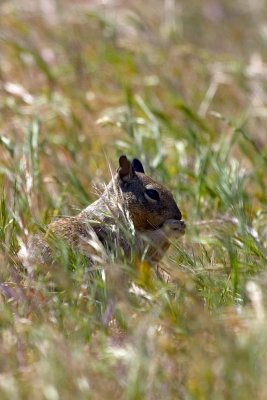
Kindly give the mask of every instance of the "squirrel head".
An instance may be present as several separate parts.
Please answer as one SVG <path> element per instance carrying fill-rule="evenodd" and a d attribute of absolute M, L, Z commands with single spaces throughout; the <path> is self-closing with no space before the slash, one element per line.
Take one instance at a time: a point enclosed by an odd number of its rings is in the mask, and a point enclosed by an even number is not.
<path fill-rule="evenodd" d="M 181 213 L 170 191 L 164 186 L 145 174 L 142 163 L 138 159 L 134 159 L 131 163 L 125 155 L 122 155 L 119 159 L 119 165 L 115 179 L 116 184 L 119 188 L 123 198 L 122 200 L 128 209 L 135 228 L 140 231 L 145 230 L 155 230 L 161 228 L 167 220 L 174 220 L 181 221 L 182 217 Z"/>

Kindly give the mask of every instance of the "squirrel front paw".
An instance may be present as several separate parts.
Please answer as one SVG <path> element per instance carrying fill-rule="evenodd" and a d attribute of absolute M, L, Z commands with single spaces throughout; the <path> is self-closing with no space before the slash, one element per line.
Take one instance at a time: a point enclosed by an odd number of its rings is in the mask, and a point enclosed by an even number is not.
<path fill-rule="evenodd" d="M 181 236 L 184 235 L 186 227 L 186 226 L 185 222 L 182 220 L 173 219 L 169 219 L 165 221 L 162 228 L 166 234 L 167 235 L 171 235 L 172 237 L 176 237 L 176 238 Z"/>

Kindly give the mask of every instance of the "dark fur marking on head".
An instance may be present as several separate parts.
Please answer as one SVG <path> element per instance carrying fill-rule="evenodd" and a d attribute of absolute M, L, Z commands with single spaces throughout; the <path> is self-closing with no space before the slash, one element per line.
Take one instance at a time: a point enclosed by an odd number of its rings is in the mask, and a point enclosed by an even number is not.
<path fill-rule="evenodd" d="M 134 171 L 137 172 L 141 173 L 145 173 L 142 163 L 140 162 L 141 161 L 135 158 L 134 160 L 133 158 L 132 164 Z"/>

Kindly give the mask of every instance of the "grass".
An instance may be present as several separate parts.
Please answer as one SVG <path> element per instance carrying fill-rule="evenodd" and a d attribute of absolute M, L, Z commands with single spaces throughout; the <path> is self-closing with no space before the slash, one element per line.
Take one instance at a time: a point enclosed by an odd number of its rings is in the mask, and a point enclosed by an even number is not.
<path fill-rule="evenodd" d="M 0 100 L 0 263 L 0 355 L 0 399 L 130 399 L 265 399 L 267 395 L 266 372 L 267 351 L 266 244 L 266 175 L 267 157 L 266 134 L 266 11 L 260 2 L 196 1 L 140 1 L 109 2 L 71 1 L 22 2 L 7 0 L 0 4 L 0 83 L 1 87 Z M 148 266 L 140 260 L 127 261 L 118 249 L 108 261 L 103 257 L 96 264 L 93 276 L 88 274 L 84 257 L 56 240 L 55 249 L 61 253 L 53 265 L 22 269 L 15 253 L 31 233 L 41 231 L 54 216 L 73 215 L 94 200 L 105 182 L 110 179 L 109 165 L 116 169 L 118 156 L 123 153 L 141 159 L 147 172 L 170 188 L 174 194 L 188 226 L 186 236 L 174 245 L 164 260 L 164 266 L 172 275 L 172 282 L 167 284 L 152 277 Z M 140 294 L 129 291 L 130 282 L 138 284 Z M 114 319 L 107 325 L 110 309 L 114 309 Z"/>

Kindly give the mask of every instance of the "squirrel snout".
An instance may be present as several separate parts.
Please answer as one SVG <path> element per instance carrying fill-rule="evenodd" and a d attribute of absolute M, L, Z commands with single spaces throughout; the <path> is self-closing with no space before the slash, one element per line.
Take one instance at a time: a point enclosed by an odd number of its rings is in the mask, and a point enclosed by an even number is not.
<path fill-rule="evenodd" d="M 174 220 L 181 221 L 182 219 L 182 215 L 180 211 L 179 210 L 178 208 L 178 213 L 176 213 L 176 214 L 173 218 Z"/>
<path fill-rule="evenodd" d="M 182 220 L 182 215 L 177 205 L 175 204 L 172 210 L 173 214 L 172 219 L 178 220 L 178 221 Z"/>

